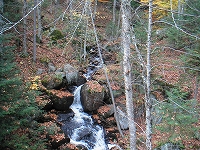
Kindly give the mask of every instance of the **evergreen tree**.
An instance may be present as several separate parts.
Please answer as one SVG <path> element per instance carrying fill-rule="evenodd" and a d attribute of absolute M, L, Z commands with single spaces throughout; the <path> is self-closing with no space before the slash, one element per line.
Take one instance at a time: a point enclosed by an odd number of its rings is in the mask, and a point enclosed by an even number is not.
<path fill-rule="evenodd" d="M 198 93 L 198 89 L 200 82 L 200 34 L 200 30 L 199 26 L 200 20 L 199 16 L 200 14 L 200 1 L 196 0 L 195 0 L 191 3 L 190 1 L 185 1 L 184 5 L 182 9 L 184 9 L 184 13 L 182 14 L 176 14 L 171 12 L 172 16 L 171 20 L 168 21 L 172 23 L 170 24 L 174 24 L 174 27 L 170 27 L 167 31 L 166 34 L 168 38 L 167 39 L 169 43 L 170 47 L 171 47 L 177 50 L 184 50 L 181 58 L 182 58 L 185 64 L 186 69 L 190 72 L 189 73 L 196 78 L 196 87 L 194 93 L 194 97 L 196 100 Z"/>
<path fill-rule="evenodd" d="M 173 88 L 168 91 L 166 91 L 167 98 L 165 102 L 160 104 L 161 105 L 156 106 L 159 110 L 160 114 L 162 114 L 162 122 L 155 127 L 164 133 L 168 133 L 168 141 L 164 141 L 167 142 L 177 143 L 181 144 L 182 140 L 187 140 L 193 138 L 199 138 L 198 132 L 199 128 L 199 127 L 194 125 L 197 123 L 199 118 L 198 113 L 199 112 L 197 107 L 193 107 L 195 106 L 197 102 L 196 101 L 192 99 L 188 99 L 189 94 L 187 92 L 183 92 L 177 88 Z"/>
<path fill-rule="evenodd" d="M 26 89 L 19 77 L 19 71 L 16 66 L 14 62 L 13 63 L 14 57 L 13 53 L 14 47 L 9 47 L 9 39 L 12 39 L 11 35 L 1 35 L 0 40 L 0 45 L 3 45 L 2 50 L 0 53 L 0 126 L 1 130 L 0 135 L 0 149 L 10 148 L 15 150 L 32 149 L 44 149 L 44 144 L 42 139 L 38 140 L 39 127 L 36 121 L 34 121 L 38 118 L 41 113 L 34 100 L 36 94 Z"/>

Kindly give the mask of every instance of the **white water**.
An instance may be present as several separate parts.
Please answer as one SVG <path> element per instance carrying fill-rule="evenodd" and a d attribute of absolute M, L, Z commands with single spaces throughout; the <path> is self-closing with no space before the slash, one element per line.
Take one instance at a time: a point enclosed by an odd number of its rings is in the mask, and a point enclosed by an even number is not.
<path fill-rule="evenodd" d="M 79 86 L 74 92 L 74 101 L 73 103 L 70 107 L 74 112 L 75 113 L 73 119 L 78 125 L 78 128 L 74 129 L 72 134 L 70 136 L 70 143 L 78 145 L 82 145 L 88 149 L 89 150 L 107 150 L 108 148 L 108 146 L 105 141 L 104 132 L 103 128 L 98 125 L 94 125 L 94 123 L 91 117 L 87 114 L 83 112 L 83 110 L 80 99 L 80 91 L 82 86 Z M 79 136 L 83 133 L 80 132 L 84 132 L 83 135 L 84 136 Z"/>

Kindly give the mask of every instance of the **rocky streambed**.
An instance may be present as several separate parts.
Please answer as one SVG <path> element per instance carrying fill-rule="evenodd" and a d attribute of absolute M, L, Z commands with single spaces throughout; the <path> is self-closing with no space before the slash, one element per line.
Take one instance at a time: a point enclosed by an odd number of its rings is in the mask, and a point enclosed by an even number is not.
<path fill-rule="evenodd" d="M 117 142 L 119 134 L 116 126 L 116 122 L 114 118 L 114 111 L 112 106 L 104 72 L 101 68 L 98 58 L 95 53 L 91 59 L 91 63 L 86 71 L 78 70 L 70 64 L 65 64 L 63 67 L 59 68 L 54 67 L 52 62 L 48 64 L 49 68 L 48 74 L 41 74 L 39 88 L 43 93 L 38 99 L 38 103 L 42 108 L 46 112 L 40 120 L 42 126 L 46 126 L 45 130 L 49 145 L 49 149 L 77 149 L 81 147 L 87 149 L 92 149 L 96 146 L 93 145 L 94 141 L 89 144 L 93 148 L 88 148 L 86 145 L 74 142 L 70 137 L 74 131 L 74 127 L 76 126 L 82 130 L 83 132 L 78 133 L 79 135 L 78 139 L 81 140 L 88 141 L 88 137 L 92 139 L 91 133 L 100 129 L 104 138 L 104 142 L 112 144 Z M 75 115 L 74 111 L 71 107 L 74 101 L 75 94 L 72 92 L 81 84 L 80 92 L 81 112 L 89 114 L 88 119 L 86 116 L 86 122 L 93 122 L 92 125 L 86 125 L 86 128 L 83 128 L 83 124 L 80 122 L 72 122 Z M 117 64 L 108 65 L 107 69 L 110 73 L 112 81 L 112 87 L 115 98 L 122 96 L 123 98 L 123 90 L 120 86 L 120 79 L 121 81 L 120 73 L 121 67 Z M 117 108 L 119 113 L 120 119 L 120 124 L 123 130 L 128 129 L 128 125 L 126 117 L 126 113 L 124 100 L 122 97 L 117 103 Z M 92 131 L 88 129 L 93 128 Z M 108 148 L 107 144 L 105 148 Z"/>

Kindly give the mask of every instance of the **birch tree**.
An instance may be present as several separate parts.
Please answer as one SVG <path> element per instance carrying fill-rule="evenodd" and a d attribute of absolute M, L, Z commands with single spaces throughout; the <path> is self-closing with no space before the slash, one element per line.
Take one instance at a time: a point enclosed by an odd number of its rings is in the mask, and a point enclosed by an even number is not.
<path fill-rule="evenodd" d="M 41 4 L 39 4 L 37 8 L 37 13 L 38 27 L 38 35 L 37 33 L 39 40 L 42 40 L 42 28 L 41 15 Z M 37 0 L 37 3 L 41 2 L 39 1 L 41 0 Z"/>
<path fill-rule="evenodd" d="M 151 40 L 152 24 L 152 0 L 149 0 L 149 10 L 148 23 L 147 40 L 147 51 L 146 74 L 146 90 L 145 99 L 146 115 L 146 148 L 149 150 L 153 149 L 152 148 L 151 140 L 152 128 L 152 114 L 151 116 L 152 102 L 150 96 L 150 80 L 151 64 L 150 60 L 151 48 Z"/>
<path fill-rule="evenodd" d="M 37 11 L 35 7 L 34 10 L 34 16 L 33 21 L 34 19 L 34 26 L 33 24 L 34 28 L 34 29 L 33 33 L 34 32 L 33 36 L 34 34 L 33 39 L 33 60 L 35 63 L 36 59 L 36 11 Z M 36 8 L 37 2 L 37 0 L 34 0 L 34 5 Z"/>
<path fill-rule="evenodd" d="M 113 24 L 115 24 L 116 16 L 115 17 L 116 9 L 116 0 L 114 0 L 113 3 Z"/>
<path fill-rule="evenodd" d="M 136 148 L 136 129 L 134 121 L 134 110 L 133 99 L 132 80 L 131 73 L 130 54 L 130 46 L 131 42 L 130 29 L 130 19 L 131 13 L 130 0 L 122 0 L 121 10 L 122 12 L 122 48 L 124 53 L 123 56 L 123 67 L 125 88 L 126 102 L 126 106 L 128 119 L 130 138 L 130 148 L 131 150 L 135 150 Z"/>

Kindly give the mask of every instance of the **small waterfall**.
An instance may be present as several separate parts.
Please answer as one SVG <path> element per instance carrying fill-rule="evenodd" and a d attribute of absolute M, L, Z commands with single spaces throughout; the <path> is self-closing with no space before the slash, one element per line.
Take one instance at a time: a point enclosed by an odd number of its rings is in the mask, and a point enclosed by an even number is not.
<path fill-rule="evenodd" d="M 63 122 L 63 126 L 61 127 L 63 131 L 70 139 L 70 143 L 77 145 L 79 145 L 87 149 L 88 150 L 108 150 L 108 146 L 105 141 L 105 138 L 104 129 L 100 126 L 96 124 L 94 124 L 92 117 L 87 114 L 88 113 L 83 112 L 83 109 L 80 100 L 80 91 L 82 86 L 79 86 L 74 92 L 74 101 L 72 105 L 70 107 L 73 111 L 72 113 L 66 114 L 59 114 L 58 117 L 58 121 L 59 121 Z"/>

